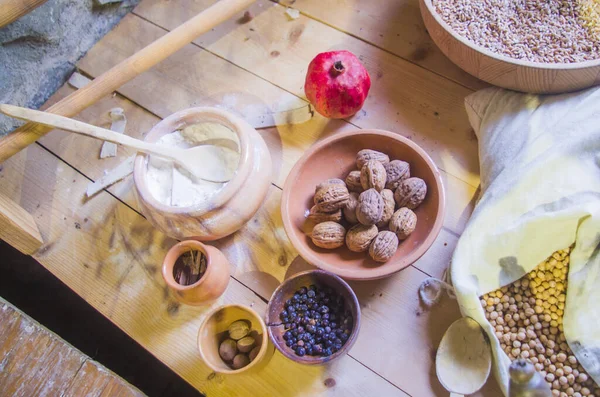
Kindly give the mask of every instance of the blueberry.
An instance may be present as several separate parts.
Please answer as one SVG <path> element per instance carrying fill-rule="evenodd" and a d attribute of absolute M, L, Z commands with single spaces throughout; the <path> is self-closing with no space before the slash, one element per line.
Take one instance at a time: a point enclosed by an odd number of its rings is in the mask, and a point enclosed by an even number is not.
<path fill-rule="evenodd" d="M 325 333 L 330 333 L 331 331 L 331 327 L 327 326 L 324 328 Z"/>
<path fill-rule="evenodd" d="M 343 342 L 347 341 L 348 337 L 348 335 L 344 333 L 344 334 L 341 335 L 340 338 Z"/>
<path fill-rule="evenodd" d="M 337 323 L 333 322 L 331 322 L 330 325 L 331 328 L 333 329 L 337 328 Z"/>
<path fill-rule="evenodd" d="M 314 298 L 316 295 L 315 291 L 314 290 L 310 290 L 307 292 L 307 296 L 310 298 Z"/>
<path fill-rule="evenodd" d="M 294 350 L 296 350 L 298 346 L 295 342 L 294 344 L 292 344 L 291 348 Z"/>
<path fill-rule="evenodd" d="M 303 333 L 299 333 L 297 337 L 298 340 L 304 340 L 305 338 L 305 334 Z"/>
<path fill-rule="evenodd" d="M 311 306 L 313 304 L 316 302 L 314 298 L 309 297 L 306 301 L 307 305 Z"/>
<path fill-rule="evenodd" d="M 293 343 L 292 340 L 287 340 L 286 343 L 287 346 L 290 347 L 291 347 Z"/>
<path fill-rule="evenodd" d="M 330 340 L 326 340 L 325 342 L 325 346 L 328 348 L 332 346 L 333 346 L 333 342 Z"/>
<path fill-rule="evenodd" d="M 323 355 L 325 356 L 329 356 L 333 354 L 332 350 L 330 349 L 332 348 L 326 348 L 325 350 L 324 348 Z"/>
<path fill-rule="evenodd" d="M 342 347 L 342 343 L 334 343 L 334 347 L 336 350 L 340 350 Z"/>
<path fill-rule="evenodd" d="M 327 313 L 326 313 L 322 315 L 322 318 L 328 320 L 330 319 L 331 314 Z"/>
<path fill-rule="evenodd" d="M 306 330 L 310 333 L 314 333 L 315 331 L 315 326 L 310 324 L 308 326 L 307 324 Z"/>
<path fill-rule="evenodd" d="M 319 336 L 323 336 L 324 332 L 324 328 L 320 327 L 318 327 L 315 332 L 316 335 Z"/>
<path fill-rule="evenodd" d="M 306 343 L 302 340 L 299 340 L 297 343 L 298 346 L 303 347 L 305 344 Z"/>
<path fill-rule="evenodd" d="M 329 338 L 328 339 L 332 341 L 336 340 L 337 338 L 335 334 L 335 332 L 334 334 L 333 332 L 329 334 Z"/>
<path fill-rule="evenodd" d="M 301 287 L 298 291 L 299 294 L 306 294 L 307 292 L 307 288 L 305 287 Z"/>
<path fill-rule="evenodd" d="M 307 348 L 309 347 L 305 348 L 306 352 L 307 355 L 311 355 L 311 357 L 314 353 L 313 349 L 311 348 Z"/>
<path fill-rule="evenodd" d="M 306 354 L 306 350 L 302 347 L 297 347 L 299 348 L 295 349 L 297 355 L 300 356 L 304 356 Z"/>
<path fill-rule="evenodd" d="M 299 302 L 299 296 L 298 294 L 294 294 L 292 298 L 291 297 L 292 302 L 296 303 Z"/>
<path fill-rule="evenodd" d="M 288 331 L 283 334 L 283 339 L 287 341 L 287 340 L 291 338 L 292 335 L 290 331 Z"/>
<path fill-rule="evenodd" d="M 283 318 L 282 316 L 282 322 L 286 323 L 290 322 L 290 318 L 288 316 L 284 316 Z"/>
<path fill-rule="evenodd" d="M 305 329 L 304 331 L 304 327 L 300 326 L 297 328 L 298 333 L 304 333 Z"/>
<path fill-rule="evenodd" d="M 318 303 L 314 303 L 313 305 L 312 303 L 311 309 L 317 311 L 319 309 L 319 305 Z"/>
<path fill-rule="evenodd" d="M 308 322 L 309 324 L 310 325 L 314 327 L 316 324 L 316 320 L 312 318 L 308 320 L 310 321 Z"/>
<path fill-rule="evenodd" d="M 304 293 L 300 295 L 300 298 L 301 302 L 306 302 L 308 298 L 307 294 L 305 293 Z"/>
<path fill-rule="evenodd" d="M 293 316 L 296 310 L 294 306 L 295 305 L 290 305 L 287 310 L 288 314 L 291 316 Z"/>
<path fill-rule="evenodd" d="M 323 349 L 321 345 L 319 344 L 317 344 L 313 346 L 313 351 L 317 354 L 321 354 L 323 351 Z"/>
<path fill-rule="evenodd" d="M 285 302 L 285 306 L 286 308 L 292 305 L 292 301 L 293 300 L 289 299 Z"/>
<path fill-rule="evenodd" d="M 286 329 L 290 329 L 291 327 L 291 323 L 287 322 L 289 323 L 285 323 L 284 326 Z"/>
<path fill-rule="evenodd" d="M 295 329 L 297 326 L 297 324 L 293 322 L 291 324 L 290 322 L 290 327 L 288 328 L 292 329 Z"/>

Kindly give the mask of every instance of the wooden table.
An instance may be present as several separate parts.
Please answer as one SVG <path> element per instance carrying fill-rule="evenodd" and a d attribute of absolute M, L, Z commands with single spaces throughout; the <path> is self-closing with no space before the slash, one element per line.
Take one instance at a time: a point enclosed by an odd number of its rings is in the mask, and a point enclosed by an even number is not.
<path fill-rule="evenodd" d="M 441 337 L 449 325 L 460 316 L 456 302 L 447 298 L 430 310 L 419 305 L 417 286 L 428 276 L 441 277 L 473 207 L 479 182 L 476 138 L 469 124 L 463 105 L 464 96 L 485 85 L 456 68 L 434 46 L 423 27 L 416 0 L 283 0 L 279 3 L 260 0 L 251 8 L 252 21 L 230 20 L 79 115 L 78 119 L 101 126 L 109 126 L 109 108 L 124 108 L 128 121 L 126 133 L 139 138 L 161 119 L 178 110 L 197 105 L 227 104 L 243 113 L 258 109 L 276 111 L 305 105 L 303 86 L 307 64 L 318 52 L 346 48 L 360 57 L 372 75 L 372 90 L 362 112 L 347 120 L 327 120 L 317 115 L 308 123 L 259 130 L 271 149 L 275 172 L 267 199 L 258 214 L 239 232 L 214 244 L 230 258 L 232 277 L 225 295 L 214 305 L 235 302 L 250 305 L 262 313 L 273 290 L 285 277 L 311 266 L 302 260 L 286 238 L 279 210 L 281 188 L 291 167 L 309 146 L 334 132 L 362 128 L 382 128 L 405 135 L 428 151 L 441 170 L 447 195 L 447 213 L 441 234 L 426 255 L 412 266 L 385 280 L 351 283 L 361 302 L 363 322 L 358 341 L 347 356 L 326 367 L 313 368 L 297 365 L 276 353 L 268 367 L 257 376 L 228 377 L 213 373 L 201 362 L 196 349 L 196 334 L 205 313 L 211 308 L 179 305 L 169 293 L 159 271 L 164 252 L 175 242 L 157 231 L 141 216 L 132 191 L 131 176 L 90 199 L 84 199 L 85 187 L 133 153 L 121 147 L 116 158 L 98 160 L 101 142 L 55 130 L 5 163 L 0 174 L 0 192 L 14 200 L 34 216 L 46 244 L 33 257 L 109 319 L 194 386 L 209 396 L 303 396 L 326 395 L 353 396 L 447 396 L 435 376 L 434 356 Z M 145 0 L 77 64 L 81 72 L 93 78 L 205 8 L 215 0 Z M 492 378 L 479 395 L 498 397 L 501 393 Z M 73 92 L 66 84 L 52 97 L 46 107 Z M 303 12 L 299 18 L 291 19 L 285 12 L 287 4 Z"/>
<path fill-rule="evenodd" d="M 86 396 L 109 397 L 142 397 L 144 394 L 104 367 L 79 351 L 0 297 L 0 389 L 5 396 L 54 396 L 75 397 Z"/>

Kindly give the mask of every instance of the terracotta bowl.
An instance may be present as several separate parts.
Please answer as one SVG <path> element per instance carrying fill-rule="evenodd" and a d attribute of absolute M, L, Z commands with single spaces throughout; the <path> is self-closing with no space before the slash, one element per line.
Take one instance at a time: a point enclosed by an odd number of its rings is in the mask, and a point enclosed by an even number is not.
<path fill-rule="evenodd" d="M 267 328 L 263 320 L 258 313 L 249 307 L 241 305 L 234 304 L 218 307 L 208 313 L 199 330 L 198 337 L 198 347 L 201 358 L 213 371 L 225 374 L 235 374 L 251 372 L 257 372 L 266 366 L 270 360 L 274 352 L 274 347 L 270 342 L 267 333 Z M 222 341 L 228 338 L 228 334 L 227 330 L 230 324 L 238 320 L 246 320 L 250 322 L 252 331 L 251 334 L 260 344 L 260 349 L 256 358 L 245 367 L 235 370 L 228 366 L 221 358 L 219 354 L 219 346 Z"/>
<path fill-rule="evenodd" d="M 361 319 L 360 306 L 357 298 L 354 292 L 346 282 L 339 277 L 331 273 L 320 270 L 313 270 L 299 273 L 286 280 L 274 291 L 268 304 L 266 318 L 268 326 L 268 333 L 271 340 L 274 345 L 283 355 L 289 359 L 302 364 L 313 365 L 321 365 L 332 361 L 346 354 L 351 348 L 357 339 L 360 328 Z M 346 308 L 352 312 L 353 320 L 353 327 L 348 339 L 341 349 L 330 356 L 326 357 L 309 356 L 307 355 L 300 357 L 289 347 L 285 343 L 283 336 L 286 330 L 281 324 L 280 315 L 286 301 L 292 297 L 296 291 L 302 287 L 307 287 L 312 284 L 326 286 L 333 289 L 345 299 Z"/>
<path fill-rule="evenodd" d="M 233 114 L 222 109 L 205 107 L 187 109 L 174 113 L 154 126 L 145 137 L 145 141 L 155 142 L 163 136 L 188 126 L 205 122 L 215 122 L 227 127 L 238 137 L 240 150 L 240 161 L 234 177 L 216 194 L 206 201 L 189 207 L 176 207 L 163 204 L 154 198 L 148 188 L 146 180 L 147 164 L 147 155 L 141 153 L 136 156 L 133 174 L 137 197 L 143 215 L 158 229 L 170 237 L 177 239 L 195 237 L 203 241 L 210 241 L 219 239 L 233 233 L 241 228 L 246 222 L 252 218 L 263 202 L 271 182 L 271 170 L 272 166 L 270 154 L 265 142 L 257 131 L 244 120 Z"/>
<path fill-rule="evenodd" d="M 224 293 L 230 279 L 230 266 L 229 262 L 222 252 L 214 247 L 205 245 L 195 240 L 186 240 L 178 243 L 169 250 L 163 261 L 162 272 L 163 277 L 168 287 L 174 292 L 175 296 L 180 302 L 191 305 L 200 305 L 208 303 L 216 299 Z M 192 250 L 200 251 L 206 258 L 206 271 L 197 282 L 189 285 L 184 285 L 180 284 L 175 280 L 174 273 L 174 267 L 179 257 Z"/>
<path fill-rule="evenodd" d="M 419 0 L 421 13 L 427 30 L 432 39 L 445 55 L 455 64 L 470 74 L 493 85 L 524 92 L 545 94 L 570 92 L 600 84 L 600 59 L 574 63 L 541 63 L 519 60 L 495 53 L 459 35 L 444 21 L 435 9 L 431 0 Z"/>
<path fill-rule="evenodd" d="M 422 256 L 431 246 L 442 227 L 445 209 L 445 196 L 439 171 L 429 156 L 415 143 L 395 133 L 379 130 L 360 130 L 351 132 L 339 133 L 311 147 L 296 164 L 290 173 L 284 185 L 281 208 L 284 227 L 289 238 L 302 257 L 309 263 L 348 279 L 365 280 L 386 277 L 410 265 Z M 362 149 L 371 149 L 380 151 L 389 155 L 391 159 L 399 159 L 409 162 L 411 169 L 411 175 L 421 178 L 427 183 L 428 189 L 427 195 L 423 203 L 415 209 L 418 220 L 416 230 L 405 240 L 401 242 L 395 255 L 388 262 L 380 264 L 372 260 L 367 253 L 354 253 L 347 249 L 345 245 L 334 250 L 328 250 L 317 247 L 311 241 L 306 219 L 309 210 L 312 206 L 315 186 L 329 178 L 345 178 L 349 172 L 356 169 L 356 153 Z"/>

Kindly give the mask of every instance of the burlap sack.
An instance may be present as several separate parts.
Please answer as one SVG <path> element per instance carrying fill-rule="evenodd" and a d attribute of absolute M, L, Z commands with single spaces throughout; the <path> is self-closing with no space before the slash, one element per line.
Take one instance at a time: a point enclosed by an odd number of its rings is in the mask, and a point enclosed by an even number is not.
<path fill-rule="evenodd" d="M 600 377 L 600 89 L 591 89 L 577 93 L 554 96 L 527 95 L 491 87 L 470 95 L 465 102 L 470 121 L 478 137 L 481 179 L 481 195 L 472 216 L 458 243 L 451 265 L 451 275 L 462 314 L 478 321 L 488 335 L 492 345 L 497 379 L 507 396 L 509 359 L 501 349 L 492 327 L 486 320 L 478 296 L 509 284 L 523 276 L 555 251 L 575 244 L 571 257 L 564 320 L 564 330 L 567 342 L 586 371 L 598 384 Z"/>

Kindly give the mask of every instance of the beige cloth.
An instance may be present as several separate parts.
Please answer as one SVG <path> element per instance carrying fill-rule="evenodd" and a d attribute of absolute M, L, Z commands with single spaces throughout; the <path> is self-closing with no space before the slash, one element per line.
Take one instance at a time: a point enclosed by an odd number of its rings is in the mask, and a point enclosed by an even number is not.
<path fill-rule="evenodd" d="M 577 93 L 553 96 L 528 95 L 490 87 L 470 95 L 465 102 L 470 121 L 478 137 L 481 175 L 481 195 L 471 218 L 459 241 L 452 260 L 451 275 L 462 314 L 473 318 L 483 326 L 491 342 L 496 364 L 494 373 L 507 396 L 509 359 L 501 349 L 492 327 L 486 320 L 478 296 L 509 284 L 526 274 L 555 251 L 577 243 L 571 255 L 564 320 L 564 329 L 567 342 L 583 366 L 596 382 L 600 381 L 600 89 L 591 89 Z"/>

